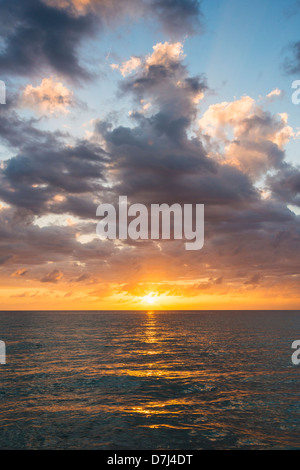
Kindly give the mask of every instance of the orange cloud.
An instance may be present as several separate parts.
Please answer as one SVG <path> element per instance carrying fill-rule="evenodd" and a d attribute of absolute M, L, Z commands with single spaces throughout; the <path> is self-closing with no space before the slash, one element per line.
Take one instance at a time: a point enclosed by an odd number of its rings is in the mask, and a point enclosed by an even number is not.
<path fill-rule="evenodd" d="M 12 276 L 13 277 L 20 277 L 25 276 L 28 272 L 28 270 L 26 269 L 19 269 L 13 273 Z"/>
<path fill-rule="evenodd" d="M 157 43 L 153 48 L 154 52 L 149 56 L 147 57 L 146 62 L 146 66 L 156 66 L 161 65 L 167 67 L 169 67 L 172 63 L 181 61 L 185 58 L 185 54 L 183 52 L 183 44 L 180 42 L 172 43 L 167 42 L 163 43 Z"/>
<path fill-rule="evenodd" d="M 123 62 L 121 65 L 115 64 L 111 64 L 111 68 L 116 70 L 118 69 L 124 77 L 142 67 L 146 70 L 153 66 L 160 66 L 169 67 L 175 62 L 180 62 L 185 58 L 185 54 L 183 52 L 183 44 L 180 42 L 172 43 L 167 42 L 163 43 L 158 43 L 153 46 L 153 53 L 148 55 L 143 62 L 141 58 L 133 56 L 128 60 Z M 180 87 L 181 83 L 179 80 L 178 84 Z"/>
<path fill-rule="evenodd" d="M 230 102 L 224 102 L 212 105 L 207 110 L 199 122 L 201 131 L 214 140 L 218 144 L 225 147 L 221 158 L 222 163 L 228 163 L 237 167 L 250 176 L 255 179 L 268 171 L 268 169 L 278 166 L 283 157 L 283 151 L 284 147 L 294 136 L 293 130 L 288 124 L 288 117 L 286 113 L 273 115 L 266 111 L 260 106 L 256 104 L 255 100 L 248 96 L 243 96 L 241 99 Z"/>
<path fill-rule="evenodd" d="M 142 62 L 140 58 L 136 57 L 132 57 L 127 61 L 123 62 L 120 66 L 117 64 L 111 64 L 111 68 L 114 69 L 119 69 L 124 78 L 127 74 L 128 75 L 142 66 Z"/>
<path fill-rule="evenodd" d="M 41 280 L 41 282 L 44 282 L 55 283 L 62 279 L 63 275 L 64 274 L 60 271 L 56 269 L 45 275 Z"/>
<path fill-rule="evenodd" d="M 120 0 L 42 0 L 48 5 L 57 8 L 63 9 L 67 9 L 71 10 L 74 15 L 86 15 L 89 11 L 96 12 L 100 10 L 102 18 L 109 19 L 113 19 L 117 10 L 121 14 L 126 12 L 127 14 L 134 15 L 138 13 L 142 7 L 140 0 L 131 0 L 131 2 L 120 2 Z"/>
<path fill-rule="evenodd" d="M 42 114 L 52 114 L 61 113 L 65 114 L 69 112 L 68 107 L 74 104 L 73 92 L 64 86 L 63 83 L 56 81 L 52 78 L 44 78 L 39 86 L 35 87 L 31 85 L 27 85 L 22 94 L 21 101 L 22 106 L 31 108 Z"/>
<path fill-rule="evenodd" d="M 271 99 L 275 97 L 279 97 L 282 96 L 283 92 L 277 88 L 273 90 L 267 95 L 268 100 L 269 99 Z"/>

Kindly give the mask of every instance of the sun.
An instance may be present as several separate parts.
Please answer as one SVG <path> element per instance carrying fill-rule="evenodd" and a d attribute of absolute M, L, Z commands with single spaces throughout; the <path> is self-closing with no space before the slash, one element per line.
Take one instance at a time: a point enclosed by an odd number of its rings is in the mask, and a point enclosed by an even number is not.
<path fill-rule="evenodd" d="M 150 293 L 146 295 L 141 298 L 141 302 L 145 304 L 150 305 L 154 304 L 157 300 L 158 294 L 154 293 L 155 292 L 150 292 Z"/>

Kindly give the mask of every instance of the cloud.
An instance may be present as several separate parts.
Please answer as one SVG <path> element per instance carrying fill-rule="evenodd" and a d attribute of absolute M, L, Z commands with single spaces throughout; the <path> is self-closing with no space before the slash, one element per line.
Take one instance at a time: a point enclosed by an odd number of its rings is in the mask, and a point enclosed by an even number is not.
<path fill-rule="evenodd" d="M 150 3 L 152 11 L 161 19 L 165 31 L 174 37 L 179 37 L 177 35 L 194 34 L 202 32 L 203 26 L 202 21 L 201 2 L 197 0 L 154 0 Z"/>
<path fill-rule="evenodd" d="M 254 289 L 266 293 L 268 288 L 274 293 L 274 286 L 282 286 L 283 280 L 289 296 L 290 289 L 297 293 L 300 271 L 296 254 L 299 247 L 299 219 L 286 205 L 299 203 L 299 170 L 288 164 L 285 158 L 285 146 L 293 134 L 286 114 L 272 114 L 248 96 L 229 102 L 216 103 L 204 112 L 202 98 L 209 89 L 204 75 L 191 76 L 187 67 L 182 42 L 168 42 L 155 44 L 152 52 L 134 62 L 126 61 L 120 81 L 119 94 L 134 107 L 127 124 L 113 124 L 108 118 L 95 121 L 94 135 L 88 140 L 79 140 L 59 131 L 53 132 L 42 130 L 37 119 L 22 119 L 11 107 L 3 108 L 0 118 L 0 132 L 2 141 L 10 151 L 10 155 L 0 166 L 0 261 L 6 282 L 25 284 L 53 283 L 53 289 L 70 291 L 70 282 L 77 282 L 77 287 L 85 290 L 85 297 L 78 293 L 81 299 L 97 302 L 105 296 L 114 295 L 123 302 L 127 295 L 143 296 L 155 289 L 178 296 L 193 296 L 205 291 L 214 295 L 232 294 L 232 299 Z M 205 203 L 205 244 L 201 252 L 187 253 L 180 241 L 102 241 L 95 238 L 97 204 L 101 202 L 117 202 L 119 195 L 127 195 L 130 203 Z M 21 267 L 27 275 L 14 275 Z M 264 180 L 265 188 L 259 187 L 256 182 Z M 269 197 L 262 198 L 263 188 Z M 151 108 L 141 109 L 151 102 Z M 182 285 L 174 285 L 179 279 Z"/>
<path fill-rule="evenodd" d="M 286 59 L 285 64 L 285 68 L 287 73 L 292 74 L 298 74 L 300 71 L 300 41 L 293 43 L 291 50 L 292 56 L 292 58 L 288 59 Z"/>
<path fill-rule="evenodd" d="M 60 271 L 56 269 L 50 272 L 45 276 L 41 279 L 41 282 L 48 283 L 56 283 L 63 278 L 63 273 Z"/>
<path fill-rule="evenodd" d="M 299 168 L 289 165 L 285 165 L 283 170 L 272 175 L 269 175 L 267 179 L 267 183 L 274 196 L 285 203 L 294 205 L 300 207 L 300 172 Z"/>
<path fill-rule="evenodd" d="M 271 100 L 277 97 L 281 97 L 283 95 L 283 91 L 277 88 L 273 90 L 268 94 L 267 93 L 267 98 Z"/>
<path fill-rule="evenodd" d="M 12 258 L 12 255 L 2 255 L 4 256 L 0 256 L 0 265 L 4 265 L 6 262 Z"/>
<path fill-rule="evenodd" d="M 74 97 L 72 92 L 64 86 L 62 82 L 56 81 L 52 78 L 44 78 L 39 86 L 34 87 L 31 85 L 27 85 L 23 91 L 21 101 L 22 106 L 31 108 L 38 111 L 41 114 L 55 114 L 60 113 L 67 114 L 69 111 L 67 107 L 74 106 Z"/>
<path fill-rule="evenodd" d="M 95 18 L 91 15 L 75 17 L 71 15 L 67 11 L 51 7 L 40 0 L 29 0 L 25 2 L 17 0 L 3 0 L 0 5 L 0 11 L 1 39 L 4 43 L 0 55 L 0 72 L 1 76 L 13 75 L 32 76 L 33 73 L 39 73 L 44 70 L 50 69 L 71 79 L 86 79 L 90 77 L 90 73 L 79 63 L 78 54 L 78 48 L 84 38 L 90 38 L 94 36 L 96 23 Z"/>
<path fill-rule="evenodd" d="M 125 15 L 136 16 L 144 12 L 145 6 L 141 0 L 65 0 L 43 0 L 45 4 L 55 8 L 69 11 L 75 16 L 84 16 L 91 13 L 96 14 L 107 22 L 112 21 L 119 21 Z"/>
<path fill-rule="evenodd" d="M 128 16 L 135 18 L 141 16 L 156 18 L 161 24 L 165 32 L 173 37 L 196 34 L 203 31 L 203 17 L 201 9 L 201 2 L 198 0 L 105 0 L 44 0 L 46 4 L 62 9 L 66 9 L 76 15 L 85 15 L 92 12 L 109 23 L 113 23 L 123 17 Z"/>
<path fill-rule="evenodd" d="M 219 161 L 227 164 L 234 165 L 250 176 L 254 180 L 259 178 L 269 170 L 283 166 L 284 156 L 284 147 L 294 136 L 293 129 L 287 124 L 288 118 L 287 114 L 272 114 L 256 104 L 255 100 L 248 96 L 244 96 L 238 100 L 211 105 L 199 121 L 201 132 L 205 133 L 210 139 L 209 146 L 214 141 L 217 146 L 220 150 Z"/>
<path fill-rule="evenodd" d="M 120 66 L 117 64 L 111 64 L 111 68 L 115 70 L 119 69 L 123 77 L 130 74 L 134 71 L 135 71 L 140 67 L 142 66 L 142 62 L 140 58 L 136 57 L 130 57 L 132 58 L 127 61 L 123 62 Z"/>
<path fill-rule="evenodd" d="M 90 218 L 95 215 L 96 203 L 91 195 L 101 191 L 102 185 L 105 181 L 105 168 L 107 156 L 101 147 L 85 140 L 75 141 L 73 145 L 64 143 L 64 135 L 59 132 L 50 132 L 39 130 L 35 127 L 35 121 L 20 120 L 16 114 L 9 112 L 0 116 L 0 128 L 2 140 L 6 141 L 16 152 L 15 156 L 3 161 L 0 170 L 0 198 L 8 204 L 30 211 L 34 214 L 57 213 L 68 212 L 73 214 Z"/>
<path fill-rule="evenodd" d="M 182 201 L 194 199 L 196 186 L 200 192 L 198 199 L 207 193 L 206 200 L 213 198 L 214 176 L 218 172 L 218 168 L 212 159 L 208 158 L 200 141 L 188 138 L 188 131 L 198 112 L 199 95 L 203 96 L 208 87 L 203 76 L 190 77 L 183 61 L 185 56 L 182 43 L 157 43 L 153 48 L 153 53 L 141 58 L 142 66 L 133 74 L 124 78 L 120 84 L 121 93 L 132 97 L 139 107 L 142 102 L 151 103 L 151 107 L 146 116 L 143 111 L 131 111 L 132 127 L 120 126 L 114 129 L 111 124 L 100 121 L 96 124 L 96 133 L 100 135 L 106 149 L 112 157 L 109 175 L 116 185 L 115 191 L 133 197 L 169 201 L 180 193 Z M 236 178 L 248 180 L 234 169 L 230 175 L 230 169 L 220 168 L 221 172 L 228 172 L 228 180 Z M 225 181 L 220 192 L 229 197 L 231 190 Z M 249 184 L 245 180 L 241 185 L 246 193 Z"/>
<path fill-rule="evenodd" d="M 128 60 L 123 62 L 121 65 L 115 64 L 111 64 L 112 69 L 119 69 L 123 77 L 129 75 L 134 72 L 143 67 L 144 71 L 144 74 L 150 74 L 151 68 L 160 67 L 166 70 L 169 68 L 176 67 L 176 64 L 180 64 L 185 57 L 183 50 L 183 43 L 179 42 L 173 43 L 166 42 L 164 43 L 158 43 L 153 46 L 153 53 L 146 56 L 144 60 L 139 57 L 132 57 Z"/>
<path fill-rule="evenodd" d="M 258 273 L 256 274 L 255 274 L 248 280 L 243 283 L 246 285 L 258 285 L 261 281 L 262 278 L 260 274 Z"/>
<path fill-rule="evenodd" d="M 230 102 L 224 102 L 211 105 L 200 120 L 200 129 L 212 136 L 216 136 L 224 140 L 226 139 L 225 129 L 226 125 L 236 126 L 239 122 L 253 114 L 255 105 L 255 101 L 250 97 L 244 95 L 241 99 Z"/>
<path fill-rule="evenodd" d="M 127 97 L 132 97 L 140 107 L 141 100 L 151 102 L 150 114 L 144 115 L 141 111 L 131 112 L 132 125 L 114 127 L 110 122 L 96 121 L 95 132 L 100 134 L 105 147 L 111 158 L 109 176 L 113 184 L 110 196 L 113 202 L 118 194 L 126 194 L 131 202 L 142 202 L 146 204 L 168 202 L 205 203 L 205 249 L 200 253 L 194 253 L 194 258 L 187 260 L 187 255 L 182 253 L 179 245 L 161 242 L 158 253 L 151 250 L 155 247 L 149 242 L 143 245 L 143 254 L 139 251 L 138 269 L 143 272 L 151 254 L 151 261 L 158 264 L 161 273 L 167 258 L 172 265 L 172 274 L 165 274 L 175 279 L 181 273 L 183 264 L 188 265 L 188 274 L 197 278 L 200 269 L 218 279 L 213 273 L 222 273 L 221 290 L 232 290 L 224 279 L 230 279 L 230 284 L 249 289 L 258 287 L 263 277 L 265 286 L 275 283 L 278 275 L 290 276 L 299 274 L 299 270 L 294 261 L 290 258 L 299 241 L 296 219 L 283 202 L 275 198 L 269 183 L 270 199 L 264 199 L 255 185 L 257 178 L 266 176 L 271 169 L 281 174 L 286 167 L 284 147 L 293 134 L 285 114 L 271 114 L 248 95 L 232 102 L 218 103 L 210 107 L 200 120 L 201 131 L 193 135 L 191 128 L 197 120 L 199 112 L 196 96 L 200 93 L 205 94 L 207 87 L 205 80 L 198 77 L 190 77 L 183 61 L 184 57 L 182 43 L 168 43 L 155 45 L 152 54 L 140 58 L 141 64 L 133 73 L 124 77 L 120 84 L 121 92 Z M 126 244 L 135 248 L 139 245 L 128 240 Z M 241 273 L 245 266 L 249 267 L 246 273 Z M 201 289 L 208 284 L 201 282 Z"/>
<path fill-rule="evenodd" d="M 207 90 L 207 86 L 205 77 L 200 75 L 194 77 L 190 77 L 184 62 L 183 44 L 179 42 L 173 43 L 166 42 L 164 43 L 159 43 L 153 46 L 153 53 L 141 58 L 142 66 L 138 68 L 136 72 L 121 82 L 121 91 L 125 94 L 131 94 L 139 104 L 144 100 L 150 102 L 154 110 L 160 110 L 153 119 L 157 120 L 157 125 L 161 126 L 162 132 L 166 131 L 168 126 L 172 136 L 181 135 L 181 131 L 187 128 L 194 116 L 197 109 L 196 105 Z"/>
<path fill-rule="evenodd" d="M 74 81 L 90 80 L 95 75 L 80 59 L 79 50 L 86 40 L 95 39 L 104 29 L 131 16 L 135 20 L 146 16 L 152 20 L 156 18 L 163 28 L 173 36 L 193 34 L 201 30 L 200 19 L 202 15 L 199 1 L 193 0 L 121 0 L 28 0 L 24 1 L 16 0 L 2 0 L 0 4 L 0 38 L 2 45 L 0 55 L 0 75 L 4 77 L 14 75 L 31 77 L 35 74 L 48 74 L 53 72 Z"/>
<path fill-rule="evenodd" d="M 148 67 L 155 66 L 162 66 L 166 68 L 171 67 L 173 64 L 178 63 L 183 60 L 185 56 L 183 52 L 183 44 L 180 42 L 172 43 L 167 42 L 163 43 L 159 43 L 153 46 L 154 53 L 146 58 L 146 64 Z"/>
<path fill-rule="evenodd" d="M 112 159 L 109 175 L 114 184 L 113 191 L 117 194 L 126 194 L 132 202 L 157 203 L 163 201 L 169 203 L 178 202 L 178 194 L 182 203 L 190 203 L 201 202 L 211 207 L 215 205 L 221 207 L 228 205 L 244 207 L 261 199 L 258 191 L 253 187 L 249 177 L 234 165 L 226 164 L 221 165 L 216 158 L 212 158 L 203 146 L 200 138 L 190 136 L 189 131 L 197 116 L 199 110 L 196 97 L 204 94 L 207 89 L 206 81 L 201 77 L 191 77 L 183 62 L 184 56 L 182 43 L 158 43 L 154 48 L 154 52 L 141 59 L 143 65 L 132 75 L 123 79 L 120 85 L 122 93 L 133 96 L 137 103 L 150 100 L 152 105 L 147 117 L 139 111 L 131 113 L 132 127 L 119 126 L 115 128 L 109 123 L 97 122 L 95 131 L 100 134 L 106 148 Z M 210 219 L 210 210 L 206 215 L 206 220 Z"/>
<path fill-rule="evenodd" d="M 28 270 L 26 269 L 19 269 L 13 273 L 12 276 L 15 277 L 21 277 L 26 276 L 26 275 L 28 272 Z"/>

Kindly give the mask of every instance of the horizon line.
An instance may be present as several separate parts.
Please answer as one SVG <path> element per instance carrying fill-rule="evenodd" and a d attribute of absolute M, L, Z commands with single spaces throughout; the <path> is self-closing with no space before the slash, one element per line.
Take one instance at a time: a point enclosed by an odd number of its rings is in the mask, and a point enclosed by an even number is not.
<path fill-rule="evenodd" d="M 19 312 L 29 313 L 34 312 L 93 312 L 276 312 L 283 311 L 296 312 L 300 312 L 300 308 L 298 309 L 278 309 L 242 309 L 234 308 L 232 309 L 101 309 L 85 309 L 81 310 L 77 309 L 65 310 L 67 309 L 59 310 L 55 310 L 51 309 L 47 310 L 42 309 L 24 310 L 0 310 L 0 313 Z"/>

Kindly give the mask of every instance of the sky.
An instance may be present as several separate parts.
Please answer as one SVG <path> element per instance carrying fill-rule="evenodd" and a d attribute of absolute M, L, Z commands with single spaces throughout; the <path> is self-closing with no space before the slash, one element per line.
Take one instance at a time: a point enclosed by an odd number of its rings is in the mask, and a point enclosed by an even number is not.
<path fill-rule="evenodd" d="M 6 84 L 6 104 L 0 104 L 0 293 L 2 310 L 107 310 L 295 309 L 299 309 L 300 187 L 299 157 L 300 107 L 292 102 L 292 83 L 300 78 L 300 2 L 293 0 L 255 0 L 251 1 L 229 0 L 0 0 L 0 79 Z M 120 196 L 127 196 L 129 204 L 205 204 L 205 240 L 200 251 L 185 251 L 184 240 L 101 240 L 96 233 L 98 204 L 116 204 Z"/>

